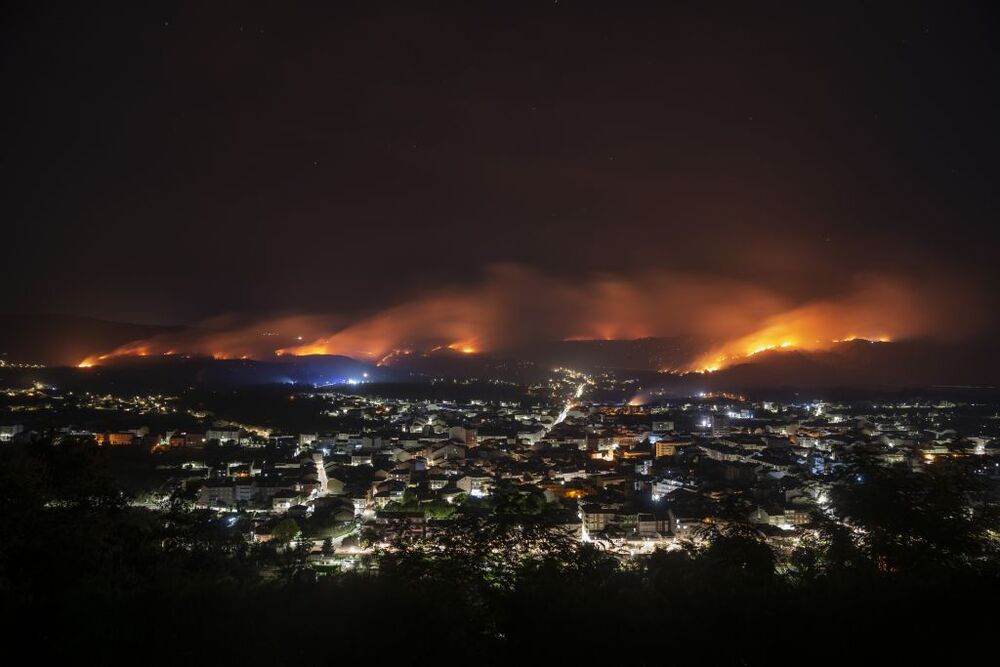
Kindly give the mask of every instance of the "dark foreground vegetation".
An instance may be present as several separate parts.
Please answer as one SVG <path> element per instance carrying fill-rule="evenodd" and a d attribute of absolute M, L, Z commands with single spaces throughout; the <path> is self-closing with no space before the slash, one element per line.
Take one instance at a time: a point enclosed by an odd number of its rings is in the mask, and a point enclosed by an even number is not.
<path fill-rule="evenodd" d="M 920 663 L 960 664 L 994 648 L 999 584 L 995 507 L 985 482 L 972 468 L 946 462 L 918 473 L 857 462 L 838 485 L 814 537 L 776 550 L 748 525 L 737 522 L 707 531 L 700 544 L 631 562 L 553 533 L 542 513 L 526 511 L 515 499 L 495 503 L 491 513 L 459 516 L 431 541 L 402 541 L 377 551 L 368 568 L 349 573 L 309 571 L 301 549 L 252 544 L 213 514 L 192 511 L 180 503 L 161 513 L 132 507 L 106 472 L 103 451 L 86 443 L 40 444 L 0 452 L 0 598 L 7 655 L 85 664 L 246 664 L 297 665 L 356 664 L 685 664 L 724 665 Z"/>

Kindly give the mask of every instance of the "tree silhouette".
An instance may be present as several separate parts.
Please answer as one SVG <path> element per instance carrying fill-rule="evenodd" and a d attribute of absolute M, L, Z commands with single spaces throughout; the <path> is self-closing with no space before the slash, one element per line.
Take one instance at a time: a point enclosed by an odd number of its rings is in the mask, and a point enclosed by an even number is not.
<path fill-rule="evenodd" d="M 301 533 L 300 528 L 297 522 L 292 517 L 286 517 L 278 522 L 272 530 L 272 538 L 278 545 L 283 546 L 287 545 Z"/>

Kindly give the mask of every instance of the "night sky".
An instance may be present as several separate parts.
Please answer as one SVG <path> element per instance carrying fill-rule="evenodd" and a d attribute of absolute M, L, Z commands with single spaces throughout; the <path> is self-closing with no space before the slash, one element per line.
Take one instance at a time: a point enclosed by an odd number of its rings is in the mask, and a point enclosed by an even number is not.
<path fill-rule="evenodd" d="M 942 282 L 981 296 L 987 310 L 998 305 L 997 156 L 1000 152 L 1000 10 L 995 3 L 693 3 L 671 7 L 561 0 L 557 3 L 319 3 L 311 8 L 233 3 L 23 3 L 3 9 L 3 232 L 0 297 L 5 311 L 68 313 L 147 323 L 186 323 L 225 313 L 371 313 L 429 291 L 481 281 L 491 265 L 509 263 L 568 284 L 600 275 L 628 276 L 657 268 L 761 284 L 794 300 L 834 294 L 868 272 Z"/>

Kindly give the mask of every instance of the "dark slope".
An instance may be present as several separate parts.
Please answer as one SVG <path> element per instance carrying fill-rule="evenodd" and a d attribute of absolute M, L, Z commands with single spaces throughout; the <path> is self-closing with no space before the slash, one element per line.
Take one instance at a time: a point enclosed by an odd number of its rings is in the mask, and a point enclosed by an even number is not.
<path fill-rule="evenodd" d="M 75 365 L 95 351 L 107 351 L 129 342 L 168 332 L 179 331 L 183 327 L 165 327 L 107 321 L 93 318 L 55 314 L 0 314 L 0 357 L 9 362 L 34 363 L 56 366 L 63 365 Z"/>

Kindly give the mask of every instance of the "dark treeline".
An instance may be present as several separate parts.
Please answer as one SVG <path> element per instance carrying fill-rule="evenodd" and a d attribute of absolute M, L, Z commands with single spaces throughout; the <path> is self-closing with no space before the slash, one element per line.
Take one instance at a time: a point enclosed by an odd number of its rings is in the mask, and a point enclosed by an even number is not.
<path fill-rule="evenodd" d="M 754 528 L 738 520 L 708 527 L 699 543 L 639 560 L 625 560 L 554 531 L 545 511 L 515 493 L 500 492 L 485 511 L 462 513 L 426 540 L 397 539 L 377 550 L 368 569 L 316 576 L 308 567 L 302 549 L 252 544 L 212 513 L 192 510 L 178 502 L 167 511 L 153 512 L 131 506 L 105 468 L 106 451 L 87 443 L 39 444 L 0 451 L 0 592 L 7 651 L 26 650 L 36 660 L 54 659 L 95 664 L 474 664 L 560 663 L 751 665 L 829 663 L 959 663 L 991 647 L 999 582 L 995 504 L 980 476 L 962 463 L 941 463 L 919 473 L 855 461 L 816 520 L 816 536 L 775 550 Z"/>

